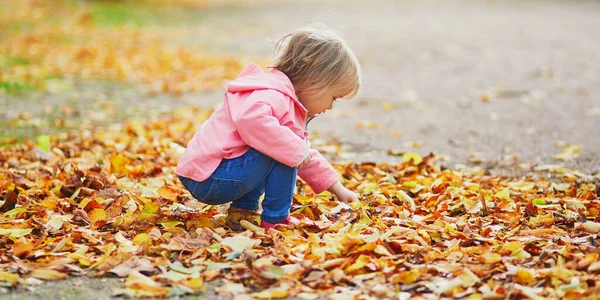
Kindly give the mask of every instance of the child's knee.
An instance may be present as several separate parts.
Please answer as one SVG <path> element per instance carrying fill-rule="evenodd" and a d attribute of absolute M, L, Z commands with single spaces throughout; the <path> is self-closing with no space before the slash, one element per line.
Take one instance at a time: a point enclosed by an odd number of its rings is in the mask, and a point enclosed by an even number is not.
<path fill-rule="evenodd" d="M 243 196 L 247 191 L 247 187 L 245 182 L 231 179 L 212 178 L 200 183 L 191 189 L 188 189 L 194 198 L 203 203 L 213 205 L 219 205 L 233 201 Z"/>

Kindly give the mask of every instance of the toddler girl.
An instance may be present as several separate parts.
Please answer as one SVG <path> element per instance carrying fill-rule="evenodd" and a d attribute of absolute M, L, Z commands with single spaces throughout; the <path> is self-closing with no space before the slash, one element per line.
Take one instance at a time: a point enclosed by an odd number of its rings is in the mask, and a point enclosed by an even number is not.
<path fill-rule="evenodd" d="M 336 99 L 356 96 L 360 86 L 360 70 L 356 57 L 340 37 L 329 29 L 308 28 L 291 33 L 277 43 L 276 50 L 281 50 L 273 67 L 268 72 L 264 72 L 252 63 L 234 80 L 229 83 L 222 104 L 201 127 L 188 144 L 185 153 L 178 162 L 176 173 L 191 195 L 203 203 L 215 205 L 231 202 L 226 223 L 232 230 L 241 230 L 240 219 L 257 220 L 260 215 L 261 226 L 267 230 L 278 224 L 290 224 L 289 214 L 298 174 L 317 194 L 327 189 L 345 203 L 358 201 L 357 196 L 341 184 L 337 173 L 318 151 L 310 148 L 306 130 L 308 122 L 317 115 L 331 109 Z M 259 200 L 263 192 L 262 214 L 258 214 Z"/>

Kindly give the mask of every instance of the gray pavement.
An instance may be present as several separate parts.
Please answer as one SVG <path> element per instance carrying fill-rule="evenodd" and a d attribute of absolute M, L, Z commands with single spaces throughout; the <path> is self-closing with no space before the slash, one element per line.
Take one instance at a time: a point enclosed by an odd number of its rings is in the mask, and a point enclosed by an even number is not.
<path fill-rule="evenodd" d="M 241 10 L 234 10 L 219 17 L 212 15 L 210 25 L 205 24 L 190 31 L 200 34 L 214 29 L 219 37 L 217 46 L 205 40 L 197 41 L 198 46 L 219 53 L 241 53 L 246 55 L 269 56 L 277 38 L 294 29 L 313 22 L 322 22 L 339 30 L 346 38 L 362 64 L 364 85 L 357 99 L 336 104 L 334 110 L 314 120 L 309 129 L 328 137 L 335 137 L 357 155 L 348 154 L 336 159 L 363 161 L 397 161 L 386 154 L 389 149 L 446 155 L 452 163 L 463 164 L 471 157 L 490 162 L 488 166 L 497 166 L 497 161 L 515 157 L 521 162 L 563 164 L 553 158 L 562 151 L 557 142 L 580 146 L 579 159 L 565 162 L 566 166 L 592 173 L 600 172 L 600 26 L 600 1 L 302 1 L 272 4 Z M 415 143 L 423 145 L 415 150 L 407 146 Z M 379 129 L 356 129 L 365 126 Z M 207 101 L 195 101 L 201 106 Z"/>

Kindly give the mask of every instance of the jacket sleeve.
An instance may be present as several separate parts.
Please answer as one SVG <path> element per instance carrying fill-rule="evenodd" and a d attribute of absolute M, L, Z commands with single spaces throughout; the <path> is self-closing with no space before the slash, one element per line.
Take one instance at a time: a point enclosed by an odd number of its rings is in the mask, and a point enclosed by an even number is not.
<path fill-rule="evenodd" d="M 230 107 L 232 120 L 241 138 L 246 144 L 262 153 L 271 157 L 279 162 L 291 167 L 297 167 L 307 155 L 311 146 L 307 144 L 304 139 L 294 133 L 290 128 L 280 124 L 279 118 L 289 111 L 290 102 L 285 99 L 286 96 L 276 91 L 263 90 L 253 92 L 239 107 L 235 108 Z"/>
<path fill-rule="evenodd" d="M 310 149 L 310 158 L 309 163 L 298 170 L 298 174 L 313 190 L 317 194 L 318 194 L 329 188 L 339 180 L 339 175 L 320 152 L 314 149 Z"/>

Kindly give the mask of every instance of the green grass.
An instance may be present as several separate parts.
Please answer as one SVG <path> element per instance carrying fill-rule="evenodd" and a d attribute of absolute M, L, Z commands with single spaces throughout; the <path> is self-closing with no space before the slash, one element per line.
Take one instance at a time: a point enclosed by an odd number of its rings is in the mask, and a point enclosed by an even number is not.
<path fill-rule="evenodd" d="M 143 7 L 136 6 L 131 3 L 123 2 L 105 2 L 101 1 L 92 3 L 91 5 L 93 12 L 93 19 L 96 25 L 103 26 L 117 26 L 130 25 L 141 26 L 145 24 L 148 18 L 153 15 L 148 10 Z"/>
<path fill-rule="evenodd" d="M 4 57 L 0 56 L 0 66 L 7 67 L 12 67 L 17 66 L 28 65 L 32 63 L 31 59 L 25 57 L 13 56 L 8 56 Z"/>
<path fill-rule="evenodd" d="M 8 26 L 9 29 L 17 31 L 27 31 L 31 30 L 34 26 L 31 22 L 11 22 Z"/>
<path fill-rule="evenodd" d="M 0 81 L 0 91 L 3 91 L 10 94 L 17 94 L 23 92 L 31 91 L 36 90 L 36 87 L 27 83 L 18 82 L 4 81 Z"/>
<path fill-rule="evenodd" d="M 112 27 L 117 27 L 129 25 L 141 27 L 151 25 L 165 26 L 172 25 L 179 25 L 183 23 L 188 23 L 195 19 L 195 13 L 183 7 L 173 6 L 162 6 L 138 3 L 127 1 L 96 1 L 89 4 L 92 12 L 94 22 L 97 26 Z"/>

